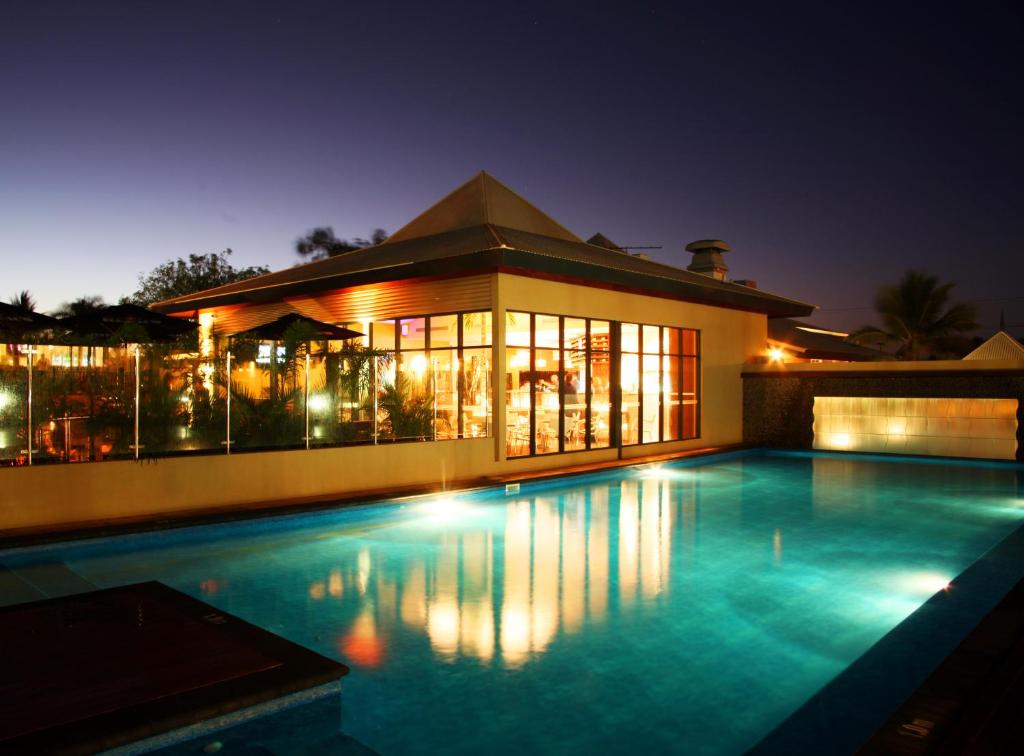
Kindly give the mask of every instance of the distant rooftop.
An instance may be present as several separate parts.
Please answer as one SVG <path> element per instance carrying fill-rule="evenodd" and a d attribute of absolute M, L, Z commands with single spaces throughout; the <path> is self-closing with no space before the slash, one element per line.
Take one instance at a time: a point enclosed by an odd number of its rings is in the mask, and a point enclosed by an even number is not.
<path fill-rule="evenodd" d="M 999 331 L 963 358 L 965 360 L 1001 360 L 1024 361 L 1024 345 L 1004 331 Z"/>

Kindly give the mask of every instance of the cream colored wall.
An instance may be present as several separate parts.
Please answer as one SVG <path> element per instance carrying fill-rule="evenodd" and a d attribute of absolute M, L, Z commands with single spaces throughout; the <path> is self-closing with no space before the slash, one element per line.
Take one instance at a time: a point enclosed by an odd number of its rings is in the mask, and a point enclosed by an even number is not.
<path fill-rule="evenodd" d="M 690 441 L 643 445 L 623 448 L 623 457 L 633 457 L 660 452 L 733 444 L 742 442 L 742 390 L 741 373 L 747 361 L 763 352 L 767 337 L 766 315 L 533 278 L 498 273 L 496 312 L 524 311 L 692 328 L 701 331 L 701 437 Z M 495 361 L 496 396 L 500 402 L 503 395 L 504 370 L 504 350 L 498 350 Z M 504 439 L 504 412 L 499 412 L 495 423 L 498 439 Z M 504 317 L 496 318 L 500 331 L 495 344 L 504 344 Z M 496 450 L 502 455 L 505 451 L 502 446 Z M 508 462 L 517 466 L 522 460 Z"/>
<path fill-rule="evenodd" d="M 438 485 L 499 473 L 489 438 L 452 441 L 409 443 L 339 448 L 171 458 L 140 462 L 126 461 L 38 466 L 0 469 L 0 532 L 20 529 L 193 512 L 222 508 L 241 508 L 267 502 L 337 497 L 372 489 Z"/>

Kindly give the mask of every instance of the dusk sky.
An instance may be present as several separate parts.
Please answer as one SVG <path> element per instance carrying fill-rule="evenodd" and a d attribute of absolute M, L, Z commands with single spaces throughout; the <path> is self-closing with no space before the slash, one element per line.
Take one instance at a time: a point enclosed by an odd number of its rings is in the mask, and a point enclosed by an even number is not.
<path fill-rule="evenodd" d="M 1002 309 L 1011 332 L 1024 334 L 1024 63 L 1024 14 L 1021 4 L 735 4 L 621 3 L 87 2 L 6 2 L 0 12 L 0 298 L 29 288 L 45 310 L 82 295 L 99 294 L 112 301 L 135 290 L 137 276 L 168 259 L 232 248 L 234 264 L 286 267 L 298 262 L 293 241 L 315 225 L 331 225 L 342 238 L 398 227 L 483 168 L 585 239 L 599 230 L 622 245 L 662 245 L 653 258 L 686 266 L 685 243 L 708 236 L 729 242 L 731 276 L 756 279 L 767 290 L 821 305 L 811 322 L 848 329 L 872 321 L 872 292 L 913 266 L 957 282 L 956 297 L 979 302 L 983 333 L 995 330 Z"/>

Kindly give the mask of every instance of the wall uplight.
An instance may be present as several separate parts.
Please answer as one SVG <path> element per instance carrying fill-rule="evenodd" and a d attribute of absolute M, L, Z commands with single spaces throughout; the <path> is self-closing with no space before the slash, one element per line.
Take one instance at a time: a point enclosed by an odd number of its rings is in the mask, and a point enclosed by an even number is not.
<path fill-rule="evenodd" d="M 768 351 L 769 362 L 782 362 L 786 355 L 784 350 L 778 347 L 771 347 Z"/>

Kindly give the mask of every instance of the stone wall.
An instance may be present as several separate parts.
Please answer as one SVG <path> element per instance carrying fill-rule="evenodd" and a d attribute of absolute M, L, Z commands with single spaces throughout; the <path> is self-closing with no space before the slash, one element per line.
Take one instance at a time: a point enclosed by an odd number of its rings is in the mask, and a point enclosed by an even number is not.
<path fill-rule="evenodd" d="M 968 363 L 917 363 L 919 369 L 907 369 L 912 363 L 883 364 L 869 369 L 852 365 L 805 365 L 771 369 L 758 366 L 743 373 L 743 435 L 745 443 L 759 446 L 810 450 L 813 446 L 814 396 L 937 398 L 1001 398 L 1018 400 L 1017 460 L 1024 460 L 1024 366 L 1014 368 L 981 366 L 977 368 Z"/>

